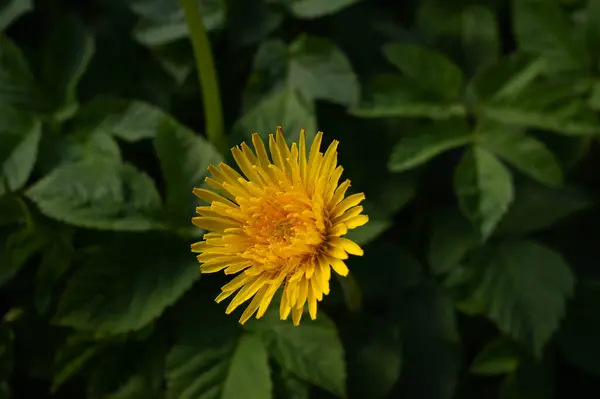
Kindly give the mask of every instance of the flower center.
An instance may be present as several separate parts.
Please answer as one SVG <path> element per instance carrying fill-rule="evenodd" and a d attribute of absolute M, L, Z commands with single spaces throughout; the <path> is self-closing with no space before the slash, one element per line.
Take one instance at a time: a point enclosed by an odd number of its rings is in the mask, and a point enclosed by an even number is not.
<path fill-rule="evenodd" d="M 264 197 L 253 199 L 251 204 L 246 208 L 243 204 L 240 209 L 245 212 L 248 216 L 243 228 L 245 233 L 251 240 L 245 253 L 246 257 L 269 268 L 273 267 L 278 268 L 311 257 L 318 252 L 324 240 L 325 235 L 323 229 L 318 228 L 314 212 L 309 199 L 300 199 L 294 195 L 281 193 L 273 198 Z"/>
<path fill-rule="evenodd" d="M 276 220 L 274 224 L 273 224 L 267 228 L 268 232 L 267 232 L 270 237 L 269 240 L 272 243 L 279 243 L 288 242 L 292 240 L 295 236 L 295 232 L 294 227 L 290 220 L 286 218 L 284 219 Z"/>

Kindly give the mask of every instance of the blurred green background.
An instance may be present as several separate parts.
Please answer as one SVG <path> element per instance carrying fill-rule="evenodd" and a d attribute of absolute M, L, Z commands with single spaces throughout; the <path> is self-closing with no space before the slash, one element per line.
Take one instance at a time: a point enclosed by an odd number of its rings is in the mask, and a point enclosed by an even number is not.
<path fill-rule="evenodd" d="M 600 206 L 600 151 L 600 0 L 182 0 L 191 12 L 184 14 L 177 0 L 0 0 L 0 398 L 214 399 L 329 398 L 502 399 L 589 398 L 600 397 Z M 190 222 L 196 204 L 190 190 L 202 184 L 208 164 L 232 158 L 224 150 L 258 132 L 264 137 L 279 124 L 293 141 L 304 127 L 310 136 L 324 130 L 326 140 L 339 139 L 340 162 L 355 191 L 366 192 L 365 210 L 372 221 L 350 235 L 365 248 L 365 257 L 350 260 L 350 279 L 334 282 L 315 322 L 306 317 L 299 328 L 278 320 L 277 303 L 264 319 L 238 325 L 239 312 L 227 316 L 213 300 L 226 278 L 220 275 L 202 276 L 189 245 L 203 236 Z M 210 41 L 196 61 L 190 39 L 201 46 L 204 29 Z M 213 60 L 218 80 L 208 78 Z M 185 21 L 200 15 L 191 31 Z M 199 82 L 197 64 L 205 74 Z"/>

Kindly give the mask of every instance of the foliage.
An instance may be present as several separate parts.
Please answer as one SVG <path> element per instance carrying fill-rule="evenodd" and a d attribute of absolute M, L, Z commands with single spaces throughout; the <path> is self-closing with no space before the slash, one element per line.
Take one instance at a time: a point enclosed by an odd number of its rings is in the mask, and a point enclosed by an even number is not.
<path fill-rule="evenodd" d="M 371 221 L 350 235 L 365 248 L 365 257 L 349 260 L 350 278 L 334 282 L 316 321 L 304 320 L 299 328 L 278 319 L 276 305 L 262 318 L 242 327 L 213 300 L 224 280 L 219 275 L 202 278 L 188 245 L 204 234 L 189 223 L 197 204 L 190 190 L 203 185 L 207 166 L 232 157 L 218 151 L 204 129 L 207 116 L 186 21 L 177 0 L 32 1 L 0 0 L 0 387 L 0 398 L 208 399 L 345 398 L 586 398 L 600 395 L 600 274 L 598 270 L 600 159 L 600 0 L 420 0 L 401 2 L 346 0 L 197 0 L 216 65 L 227 139 L 234 146 L 257 131 L 264 136 L 281 124 L 292 141 L 304 127 L 309 137 L 322 130 L 327 141 L 339 139 L 340 162 L 355 191 L 366 192 L 365 210 Z"/>

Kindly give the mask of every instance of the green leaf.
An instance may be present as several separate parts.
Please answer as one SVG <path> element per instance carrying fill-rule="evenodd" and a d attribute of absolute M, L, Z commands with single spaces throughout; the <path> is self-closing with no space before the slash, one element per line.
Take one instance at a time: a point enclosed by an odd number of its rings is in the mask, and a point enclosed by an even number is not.
<path fill-rule="evenodd" d="M 329 40 L 312 36 L 302 35 L 289 46 L 289 63 L 288 82 L 302 91 L 308 97 L 327 100 L 344 105 L 352 105 L 358 102 L 360 89 L 357 78 L 346 55 Z"/>
<path fill-rule="evenodd" d="M 481 270 L 472 267 L 473 263 L 473 258 L 480 254 L 475 247 L 462 262 L 450 269 L 448 273 L 443 279 L 443 285 L 454 300 L 456 309 L 469 316 L 482 316 L 484 311 L 482 301 L 475 295 L 481 276 Z"/>
<path fill-rule="evenodd" d="M 302 379 L 341 397 L 345 397 L 346 393 L 345 383 L 346 377 L 344 358 L 344 351 L 335 326 L 324 313 L 320 312 L 316 320 L 305 320 L 297 328 L 289 321 L 279 320 L 278 310 L 272 310 L 267 312 L 263 319 L 248 322 L 248 328 L 260 334 L 269 352 L 277 361 L 283 369 L 291 372 Z"/>
<path fill-rule="evenodd" d="M 23 267 L 28 260 L 42 250 L 46 242 L 46 237 L 39 231 L 32 227 L 26 227 L 10 235 L 4 244 L 3 253 L 0 253 L 0 286 L 4 284 L 9 280 L 16 275 L 19 270 Z"/>
<path fill-rule="evenodd" d="M 495 63 L 500 52 L 500 40 L 498 36 L 498 28 L 496 18 L 494 14 L 489 8 L 475 5 L 465 8 L 462 13 L 462 40 L 465 56 L 469 64 L 474 71 Z"/>
<path fill-rule="evenodd" d="M 0 124 L 0 196 L 9 191 L 15 191 L 23 187 L 26 183 L 34 167 L 36 161 L 38 149 L 38 145 L 41 135 L 41 123 L 37 120 L 18 113 L 12 110 L 6 109 L 2 116 L 3 121 Z"/>
<path fill-rule="evenodd" d="M 177 86 L 182 86 L 194 71 L 195 65 L 191 43 L 186 40 L 179 40 L 174 42 L 152 48 L 152 54 L 165 71 L 176 81 Z"/>
<path fill-rule="evenodd" d="M 452 303 L 442 290 L 430 282 L 425 282 L 408 297 L 399 298 L 403 307 L 401 316 L 403 332 L 403 361 L 404 365 L 399 385 L 399 397 L 404 397 L 430 399 L 450 399 L 454 397 L 461 362 L 459 337 L 457 329 L 455 312 Z M 430 359 L 437 359 L 433 363 Z"/>
<path fill-rule="evenodd" d="M 105 161 L 114 164 L 118 164 L 122 162 L 121 152 L 118 144 L 112 136 L 100 131 L 83 131 L 66 134 L 62 133 L 58 134 L 54 134 L 50 132 L 44 134 L 41 139 L 38 165 L 40 169 L 47 173 L 58 167 L 83 162 Z"/>
<path fill-rule="evenodd" d="M 515 191 L 515 199 L 508 212 L 498 226 L 496 232 L 497 234 L 506 235 L 528 234 L 549 228 L 560 221 L 577 212 L 591 207 L 593 203 L 590 197 L 578 189 L 572 187 L 552 188 L 530 181 L 517 184 Z"/>
<path fill-rule="evenodd" d="M 227 26 L 231 40 L 238 46 L 254 45 L 266 41 L 270 35 L 282 25 L 285 15 L 280 9 L 276 9 L 272 7 L 265 0 L 249 0 L 242 2 L 238 2 L 235 7 L 230 7 L 227 11 Z"/>
<path fill-rule="evenodd" d="M 306 130 L 306 138 L 309 143 L 312 140 L 317 131 L 314 104 L 308 99 L 297 89 L 288 85 L 264 98 L 235 123 L 234 130 L 237 136 L 241 139 L 250 139 L 252 133 L 258 132 L 264 140 L 269 132 L 273 132 L 277 126 L 282 126 L 287 138 L 288 142 L 297 141 L 302 128 Z"/>
<path fill-rule="evenodd" d="M 468 89 L 477 103 L 484 103 L 490 99 L 499 100 L 505 98 L 513 98 L 535 81 L 547 68 L 547 61 L 524 53 L 516 53 L 501 59 L 478 72 L 469 83 Z"/>
<path fill-rule="evenodd" d="M 487 316 L 495 322 L 501 330 L 528 347 L 538 357 L 541 353 L 543 348 L 557 328 L 565 312 L 567 298 L 572 295 L 574 287 L 574 277 L 568 265 L 561 255 L 551 249 L 532 241 L 508 241 L 499 243 L 488 250 L 478 266 L 484 270 L 483 278 L 478 288 L 477 295 L 483 302 Z"/>
<path fill-rule="evenodd" d="M 211 164 L 217 164 L 222 158 L 215 148 L 203 138 L 179 124 L 168 120 L 159 126 L 154 142 L 155 150 L 160 161 L 163 174 L 167 187 L 166 210 L 170 221 L 176 226 L 190 226 L 190 216 L 194 213 L 195 206 L 199 205 L 191 193 L 194 187 L 200 187 L 208 173 L 206 168 Z"/>
<path fill-rule="evenodd" d="M 135 142 L 141 140 L 154 138 L 161 124 L 166 120 L 172 120 L 173 118 L 157 107 L 140 101 L 130 100 L 108 97 L 99 97 L 84 105 L 71 124 L 71 131 L 91 134 L 96 132 L 100 132 L 111 135 L 128 142 Z"/>
<path fill-rule="evenodd" d="M 24 14 L 32 10 L 33 8 L 33 0 L 4 0 L 0 5 L 0 32 L 4 31 L 8 27 L 15 21 Z"/>
<path fill-rule="evenodd" d="M 156 388 L 152 388 L 148 387 L 148 382 L 139 376 L 134 375 L 122 386 L 116 391 L 104 397 L 106 399 L 162 399 L 166 396 L 162 391 Z"/>
<path fill-rule="evenodd" d="M 466 2 L 456 3 L 447 3 L 436 0 L 421 0 L 416 6 L 414 19 L 415 29 L 419 31 L 419 35 L 423 36 L 427 43 L 438 44 L 442 45 L 447 43 L 449 38 L 456 39 L 460 34 L 462 30 L 462 20 L 460 11 L 463 5 L 467 5 Z M 453 45 L 456 46 L 456 41 L 452 41 Z"/>
<path fill-rule="evenodd" d="M 396 117 L 425 117 L 433 119 L 444 119 L 465 116 L 467 111 L 464 105 L 456 101 L 443 101 L 418 87 L 415 81 L 405 76 L 389 74 L 382 74 L 374 77 L 364 91 L 359 105 L 349 111 L 354 115 L 367 118 Z"/>
<path fill-rule="evenodd" d="M 556 371 L 554 366 L 550 359 L 537 360 L 530 357 L 526 357 L 521 359 L 516 371 L 505 379 L 503 386 L 501 388 L 499 398 L 502 399 L 551 399 L 555 397 L 554 388 L 556 384 Z"/>
<path fill-rule="evenodd" d="M 507 374 L 515 371 L 519 362 L 519 350 L 512 342 L 503 338 L 498 338 L 488 343 L 476 357 L 473 361 L 470 367 L 470 372 L 474 374 L 483 375 Z"/>
<path fill-rule="evenodd" d="M 552 152 L 546 147 L 544 143 L 525 133 L 524 131 L 512 129 L 507 127 L 501 128 L 487 128 L 484 126 L 478 129 L 483 140 L 483 145 L 486 149 L 500 157 L 513 166 L 525 174 L 549 186 L 557 186 L 562 184 L 563 176 L 562 170 L 558 161 Z"/>
<path fill-rule="evenodd" d="M 56 356 L 54 363 L 54 375 L 52 381 L 51 392 L 56 394 L 59 388 L 81 371 L 91 360 L 105 349 L 106 345 L 92 342 L 76 334 L 68 337 L 64 344 L 57 349 Z"/>
<path fill-rule="evenodd" d="M 582 369 L 595 375 L 600 375 L 600 364 L 598 361 L 600 354 L 600 343 L 597 339 L 600 333 L 600 316 L 592 304 L 596 304 L 600 299 L 600 283 L 596 281 L 581 281 L 576 288 L 574 299 L 570 304 L 568 309 L 566 318 L 559 333 L 559 343 L 561 352 L 568 361 L 574 365 Z"/>
<path fill-rule="evenodd" d="M 362 0 L 332 0 L 325 2 L 318 0 L 284 0 L 283 2 L 289 7 L 294 16 L 304 19 L 312 19 L 322 17 L 339 12 L 343 9 L 361 1 Z"/>
<path fill-rule="evenodd" d="M 21 111 L 38 111 L 41 106 L 41 98 L 33 75 L 24 56 L 18 47 L 4 35 L 0 35 L 0 110 L 4 110 L 5 106 L 11 106 Z"/>
<path fill-rule="evenodd" d="M 67 165 L 59 167 L 36 183 L 25 194 L 37 204 L 41 212 L 47 216 L 76 226 L 104 230 L 141 231 L 159 227 L 152 217 L 160 210 L 161 201 L 153 182 L 149 177 L 128 164 L 124 165 L 102 160 Z"/>
<path fill-rule="evenodd" d="M 264 41 L 258 48 L 253 58 L 252 73 L 249 77 L 243 96 L 243 110 L 246 111 L 251 109 L 265 97 L 281 89 L 288 80 L 289 72 L 288 54 L 289 52 L 288 45 L 282 40 L 277 38 Z"/>
<path fill-rule="evenodd" d="M 185 22 L 184 16 L 177 1 L 169 0 L 131 0 L 129 3 L 132 11 L 137 15 L 139 19 L 134 31 L 134 36 L 137 41 L 147 46 L 154 46 L 167 44 L 183 38 L 187 38 L 189 34 L 187 26 Z M 226 5 L 224 0 L 197 0 L 206 29 L 210 31 L 218 29 L 223 26 L 225 19 Z"/>
<path fill-rule="evenodd" d="M 589 50 L 591 50 L 591 54 L 597 54 L 596 51 L 598 44 L 600 44 L 600 1 L 596 0 L 589 0 L 587 7 L 584 11 L 584 14 L 586 18 L 584 27 Z"/>
<path fill-rule="evenodd" d="M 600 111 L 600 81 L 595 83 L 593 89 L 592 88 L 592 93 L 588 101 L 590 107 L 596 111 Z"/>
<path fill-rule="evenodd" d="M 160 234 L 139 234 L 127 236 L 117 236 L 110 246 L 103 248 L 101 252 L 88 260 L 69 281 L 66 289 L 62 294 L 54 322 L 60 325 L 96 333 L 116 334 L 140 329 L 159 317 L 166 308 L 176 302 L 199 278 L 196 260 L 189 254 L 189 246 L 172 236 Z"/>
<path fill-rule="evenodd" d="M 598 135 L 600 125 L 594 112 L 588 108 L 585 97 L 580 93 L 586 88 L 575 85 L 565 85 L 561 83 L 542 82 L 528 87 L 520 91 L 518 95 L 491 101 L 480 108 L 482 115 L 503 124 L 543 129 L 566 135 Z"/>
<path fill-rule="evenodd" d="M 74 115 L 78 107 L 77 88 L 79 82 L 92 58 L 94 51 L 94 41 L 92 37 L 79 20 L 73 17 L 65 17 L 54 24 L 55 29 L 50 32 L 45 40 L 40 66 L 41 76 L 41 84 L 50 99 L 56 116 L 59 120 L 63 120 Z"/>
<path fill-rule="evenodd" d="M 365 191 L 367 199 L 363 202 L 364 211 L 363 213 L 369 216 L 369 222 L 365 225 L 349 231 L 346 237 L 354 241 L 360 245 L 365 245 L 376 239 L 380 235 L 393 225 L 392 221 L 393 215 L 405 206 L 413 199 L 416 194 L 417 188 L 417 181 L 416 176 L 407 173 L 388 176 L 378 181 L 376 185 L 370 187 Z"/>
<path fill-rule="evenodd" d="M 403 44 L 398 43 L 385 45 L 383 48 L 384 56 L 405 75 L 414 80 L 417 85 L 430 92 L 439 95 L 441 99 L 450 100 L 457 100 L 463 89 L 463 75 L 459 68 L 451 61 L 442 54 L 414 44 Z"/>
<path fill-rule="evenodd" d="M 429 125 L 420 131 L 408 133 L 407 135 L 402 136 L 392 151 L 388 164 L 389 170 L 393 172 L 402 172 L 414 168 L 423 164 L 440 154 L 451 149 L 465 145 L 471 142 L 474 137 L 465 122 L 453 120 L 448 122 L 441 122 L 433 126 Z"/>
<path fill-rule="evenodd" d="M 3 321 L 7 323 L 14 323 L 18 321 L 24 314 L 25 313 L 24 308 L 20 307 L 13 307 L 8 310 L 5 314 L 3 318 Z"/>
<path fill-rule="evenodd" d="M 455 170 L 454 179 L 454 189 L 461 209 L 475 227 L 480 236 L 484 240 L 489 237 L 508 209 L 513 199 L 513 185 L 510 173 L 503 164 L 485 149 L 475 146 L 464 153 L 461 161 Z"/>
<path fill-rule="evenodd" d="M 174 346 L 167 358 L 167 397 L 174 399 L 188 399 L 205 398 L 234 399 L 238 398 L 259 399 L 268 399 L 272 397 L 272 386 L 268 361 L 268 354 L 260 338 L 253 334 L 244 334 L 237 341 L 229 342 L 220 346 L 209 346 L 199 338 L 194 343 L 178 344 Z"/>
<path fill-rule="evenodd" d="M 525 51 L 543 55 L 549 62 L 549 66 L 556 70 L 587 70 L 590 66 L 589 54 L 582 42 L 573 36 L 574 30 L 561 10 L 557 0 L 513 0 L 513 8 L 514 30 L 521 49 Z"/>
<path fill-rule="evenodd" d="M 476 247 L 478 243 L 477 237 L 470 223 L 458 209 L 454 208 L 442 208 L 435 214 L 431 224 L 431 230 L 428 254 L 428 262 L 434 275 L 441 275 L 450 272 L 453 268 L 457 267 L 470 250 Z"/>
<path fill-rule="evenodd" d="M 275 398 L 298 399 L 310 399 L 310 386 L 303 382 L 293 375 L 285 370 L 281 370 L 280 374 L 280 378 L 275 380 L 274 385 Z"/>
<path fill-rule="evenodd" d="M 55 232 L 49 239 L 49 243 L 45 245 L 35 279 L 35 295 L 34 299 L 37 310 L 40 314 L 44 314 L 47 310 L 51 302 L 53 290 L 56 284 L 67 271 L 71 265 L 72 259 L 74 255 L 74 250 L 72 244 L 72 231 L 65 232 Z"/>
<path fill-rule="evenodd" d="M 240 392 L 245 392 L 244 397 L 253 397 L 260 399 L 271 397 L 272 386 L 268 361 L 268 354 L 261 340 L 257 335 L 245 334 L 239 340 L 229 367 L 229 372 L 222 389 L 221 398 L 234 398 L 238 396 Z M 248 370 L 253 370 L 255 373 L 249 374 Z"/>
<path fill-rule="evenodd" d="M 150 330 L 148 335 L 139 340 L 110 343 L 94 360 L 87 369 L 87 397 L 92 398 L 115 399 L 145 399 L 164 398 L 163 388 L 165 367 L 164 363 L 169 349 L 165 333 L 158 329 Z"/>
<path fill-rule="evenodd" d="M 362 318 L 361 325 L 367 324 L 373 327 L 365 336 L 359 335 L 355 332 L 353 336 L 359 341 L 358 349 L 349 360 L 349 391 L 356 397 L 377 399 L 389 397 L 391 390 L 399 378 L 402 367 L 402 348 L 399 330 L 396 326 L 388 326 L 383 323 L 376 325 L 372 319 Z"/>

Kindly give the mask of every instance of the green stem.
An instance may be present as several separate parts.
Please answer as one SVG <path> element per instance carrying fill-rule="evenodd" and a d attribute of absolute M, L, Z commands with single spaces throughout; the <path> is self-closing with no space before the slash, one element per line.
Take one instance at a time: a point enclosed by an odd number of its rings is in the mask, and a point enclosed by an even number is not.
<path fill-rule="evenodd" d="M 198 0 L 178 0 L 184 12 L 186 23 L 190 34 L 200 86 L 202 92 L 204 109 L 206 134 L 209 141 L 221 152 L 226 155 L 230 148 L 227 138 L 224 133 L 223 120 L 220 95 L 217 76 L 215 68 L 209 39 L 207 35 L 200 10 L 199 11 Z"/>

